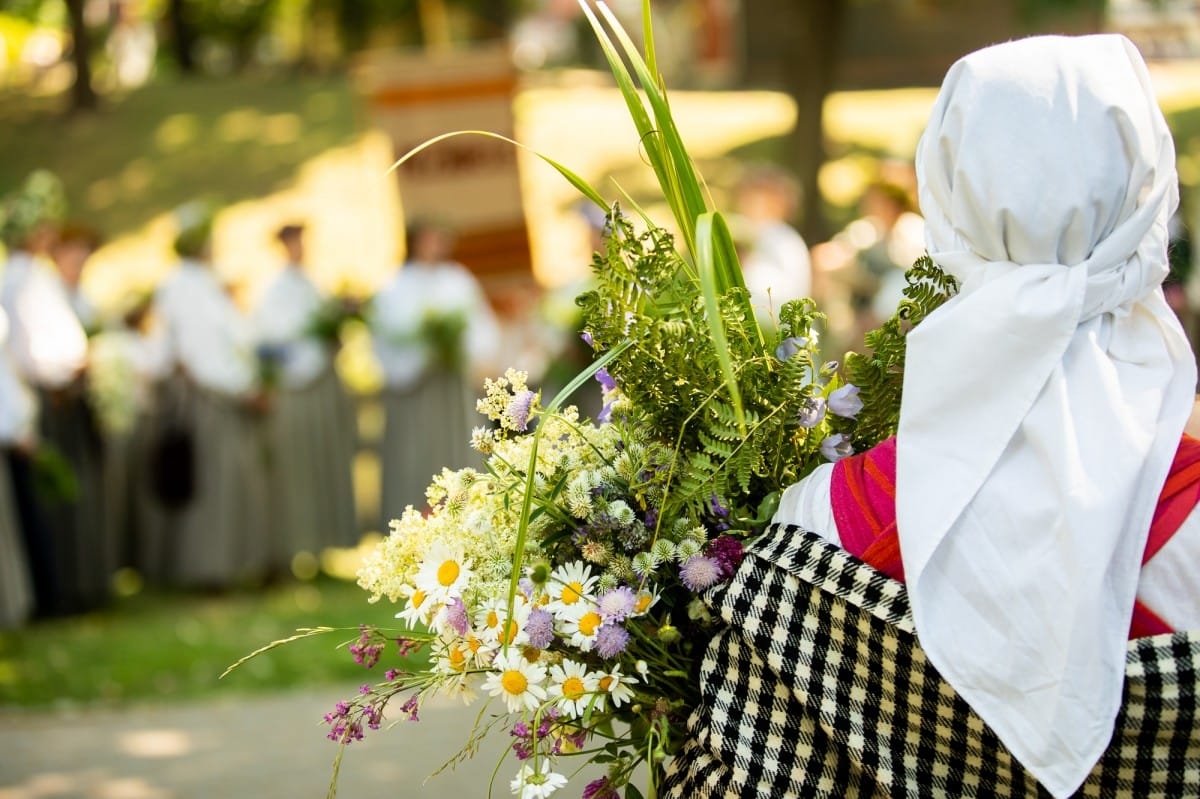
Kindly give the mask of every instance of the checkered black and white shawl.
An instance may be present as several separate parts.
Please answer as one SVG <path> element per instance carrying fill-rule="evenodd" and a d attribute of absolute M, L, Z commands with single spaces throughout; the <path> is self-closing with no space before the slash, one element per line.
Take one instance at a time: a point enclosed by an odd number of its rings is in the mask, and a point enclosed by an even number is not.
<path fill-rule="evenodd" d="M 703 702 L 688 721 L 688 740 L 671 765 L 663 795 L 680 799 L 802 797 L 1023 797 L 1049 796 L 1013 759 L 991 731 L 929 664 L 915 636 L 906 588 L 811 533 L 792 526 L 773 526 L 754 546 L 732 580 L 707 598 L 727 627 L 709 644 L 699 669 Z M 1141 638 L 1129 643 L 1123 704 L 1109 749 L 1076 796 L 1083 797 L 1200 797 L 1200 738 L 1196 690 L 1200 657 L 1200 633 Z"/>

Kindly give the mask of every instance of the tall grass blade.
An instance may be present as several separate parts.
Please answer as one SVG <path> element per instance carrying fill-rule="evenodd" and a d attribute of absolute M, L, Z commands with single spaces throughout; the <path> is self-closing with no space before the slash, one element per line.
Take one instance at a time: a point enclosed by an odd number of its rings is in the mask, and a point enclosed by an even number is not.
<path fill-rule="evenodd" d="M 478 135 L 503 141 L 531 153 L 555 169 L 575 188 L 588 199 L 605 209 L 609 207 L 608 202 L 584 179 L 564 165 L 518 141 L 492 131 L 478 130 L 459 130 L 442 134 L 432 138 L 413 148 L 395 161 L 385 174 L 390 174 L 417 154 L 442 141 L 464 135 Z"/>
<path fill-rule="evenodd" d="M 528 536 L 528 528 L 531 514 L 536 472 L 538 448 L 544 427 L 539 426 L 534 432 L 527 469 L 517 534 L 513 549 L 516 554 L 510 584 L 507 607 L 508 619 L 512 619 L 515 606 L 515 599 L 522 573 L 521 564 Z M 625 340 L 597 359 L 568 383 L 545 408 L 545 413 L 550 414 L 558 410 L 567 399 L 580 387 L 632 345 L 631 341 Z M 507 651 L 507 641 L 504 641 L 504 651 Z"/>

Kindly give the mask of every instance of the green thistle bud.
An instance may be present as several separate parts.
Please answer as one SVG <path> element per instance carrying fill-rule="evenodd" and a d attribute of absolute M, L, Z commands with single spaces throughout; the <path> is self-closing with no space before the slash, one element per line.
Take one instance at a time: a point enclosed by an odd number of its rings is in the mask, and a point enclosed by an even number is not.
<path fill-rule="evenodd" d="M 701 549 L 701 544 L 690 538 L 682 541 L 676 546 L 675 559 L 680 563 L 686 562 L 691 557 L 700 553 Z"/>
<path fill-rule="evenodd" d="M 664 539 L 660 539 L 653 544 L 652 553 L 655 559 L 659 562 L 670 562 L 676 558 L 676 546 L 673 542 Z"/>
<path fill-rule="evenodd" d="M 678 642 L 682 637 L 681 633 L 675 626 L 668 624 L 664 624 L 658 631 L 657 636 L 661 642 L 669 645 Z"/>
<path fill-rule="evenodd" d="M 531 566 L 528 571 L 528 578 L 537 586 L 543 586 L 549 581 L 552 570 L 552 566 L 548 562 L 543 560 L 536 563 Z"/>

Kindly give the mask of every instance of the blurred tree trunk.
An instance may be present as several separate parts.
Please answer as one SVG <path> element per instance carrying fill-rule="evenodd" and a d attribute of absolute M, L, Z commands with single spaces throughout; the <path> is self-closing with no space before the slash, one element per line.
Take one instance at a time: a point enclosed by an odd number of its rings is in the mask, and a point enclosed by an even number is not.
<path fill-rule="evenodd" d="M 97 108 L 98 98 L 93 84 L 90 61 L 91 51 L 91 42 L 84 16 L 84 0 L 66 0 L 72 40 L 71 49 L 71 56 L 75 71 L 71 94 L 72 98 L 71 111 L 89 111 Z"/>
<path fill-rule="evenodd" d="M 195 31 L 188 17 L 187 6 L 187 0 L 169 0 L 166 12 L 171 44 L 177 65 L 184 74 L 194 74 L 197 70 L 194 51 L 196 38 Z"/>
<path fill-rule="evenodd" d="M 418 0 L 418 17 L 423 43 L 426 50 L 431 51 L 442 51 L 450 49 L 452 45 L 452 40 L 447 6 L 444 0 Z"/>
<path fill-rule="evenodd" d="M 501 39 L 505 38 L 515 22 L 516 11 L 514 7 L 516 3 L 512 0 L 491 0 L 491 2 L 477 3 L 475 10 L 476 14 L 483 26 L 485 38 L 492 39 Z"/>
<path fill-rule="evenodd" d="M 828 239 L 830 232 L 822 207 L 817 177 L 826 156 L 822 126 L 823 102 L 832 89 L 835 67 L 841 51 L 841 40 L 847 0 L 745 0 L 742 5 L 746 35 L 747 82 L 752 85 L 779 89 L 791 95 L 798 105 L 797 125 L 790 138 L 787 165 L 795 171 L 804 193 L 801 231 L 810 246 Z"/>

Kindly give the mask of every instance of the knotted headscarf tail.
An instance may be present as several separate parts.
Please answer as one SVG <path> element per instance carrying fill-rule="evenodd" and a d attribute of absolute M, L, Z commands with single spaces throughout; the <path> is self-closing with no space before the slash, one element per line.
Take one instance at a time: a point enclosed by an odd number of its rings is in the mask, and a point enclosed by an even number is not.
<path fill-rule="evenodd" d="M 1068 796 L 1080 785 L 1109 743 L 1122 691 L 1125 647 L 1142 553 L 1155 505 L 1192 404 L 1197 374 L 1187 339 L 1159 289 L 1167 271 L 1167 223 L 1178 202 L 1172 138 L 1157 106 L 1144 62 L 1129 40 L 1116 34 L 1079 37 L 1036 37 L 991 47 L 962 58 L 948 73 L 918 148 L 916 165 L 929 254 L 960 281 L 961 291 L 910 334 L 898 438 L 897 523 L 918 636 L 933 665 L 994 730 L 1017 759 L 1056 797 Z"/>

